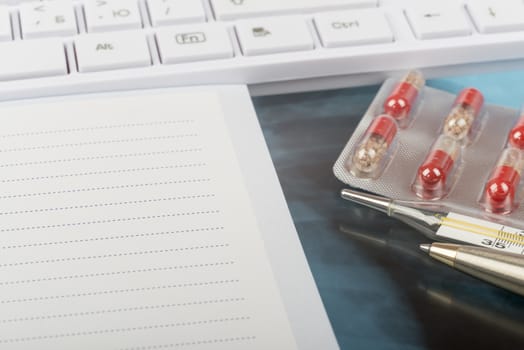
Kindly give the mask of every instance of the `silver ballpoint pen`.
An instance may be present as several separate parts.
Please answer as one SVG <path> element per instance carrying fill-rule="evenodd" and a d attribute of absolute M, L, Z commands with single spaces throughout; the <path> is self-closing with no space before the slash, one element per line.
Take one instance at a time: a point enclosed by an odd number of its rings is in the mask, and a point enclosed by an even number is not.
<path fill-rule="evenodd" d="M 458 270 L 518 294 L 524 296 L 524 256 L 519 254 L 507 253 L 503 253 L 492 249 L 472 246 L 443 243 L 421 244 L 420 249 L 428 253 L 431 257 L 440 261 Z"/>

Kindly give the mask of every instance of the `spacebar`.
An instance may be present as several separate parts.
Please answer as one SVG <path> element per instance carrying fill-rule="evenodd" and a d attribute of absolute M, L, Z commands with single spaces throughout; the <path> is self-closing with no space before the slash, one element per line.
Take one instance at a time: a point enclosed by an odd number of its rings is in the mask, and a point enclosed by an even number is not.
<path fill-rule="evenodd" d="M 220 20 L 228 20 L 240 18 L 259 16 L 265 16 L 286 13 L 297 13 L 321 11 L 347 8 L 374 7 L 378 6 L 378 0 L 211 0 L 216 17 Z"/>
<path fill-rule="evenodd" d="M 7 42 L 0 44 L 0 81 L 22 79 L 59 75 L 64 75 L 68 72 L 64 46 L 60 39 L 41 39 L 39 40 L 34 40 Z"/>

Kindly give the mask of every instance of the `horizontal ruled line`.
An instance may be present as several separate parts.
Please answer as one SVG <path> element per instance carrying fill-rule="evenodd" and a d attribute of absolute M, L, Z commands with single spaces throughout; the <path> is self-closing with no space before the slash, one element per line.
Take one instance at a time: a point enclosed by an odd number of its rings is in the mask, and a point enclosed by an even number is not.
<path fill-rule="evenodd" d="M 77 261 L 92 260 L 110 258 L 128 256 L 147 255 L 152 254 L 171 253 L 175 252 L 192 251 L 204 249 L 208 249 L 228 247 L 230 244 L 216 244 L 212 245 L 205 245 L 188 247 L 152 250 L 140 251 L 98 255 L 80 256 L 53 259 L 39 260 L 21 262 L 2 264 L 1 263 L 0 267 L 14 267 L 19 266 L 40 264 L 55 263 Z M 5 283 L 1 282 L 0 281 L 0 285 Z"/>
<path fill-rule="evenodd" d="M 237 342 L 249 341 L 257 339 L 256 336 L 241 336 L 243 337 L 220 338 L 201 340 L 174 343 L 151 345 L 146 346 L 132 347 L 122 348 L 119 350 L 156 350 L 173 348 L 177 348 L 189 346 L 202 345 L 207 345 L 228 343 Z"/>
<path fill-rule="evenodd" d="M 88 127 L 78 128 L 61 129 L 51 130 L 47 130 L 31 132 L 18 133 L 6 134 L 0 135 L 0 138 L 5 138 L 25 136 L 47 135 L 52 134 L 66 133 L 88 131 L 100 130 L 109 129 L 126 128 L 139 127 L 160 125 L 181 124 L 185 124 L 194 122 L 194 119 L 186 119 L 184 120 L 174 120 L 158 121 L 154 121 L 143 123 L 133 123 L 121 124 L 105 125 Z"/>
<path fill-rule="evenodd" d="M 138 200 L 117 202 L 101 203 L 88 204 L 54 208 L 44 208 L 38 209 L 24 210 L 5 212 L 0 212 L 0 216 L 10 215 L 14 215 L 32 213 L 37 213 L 68 210 L 81 209 L 103 207 L 110 207 L 126 205 L 133 204 L 139 204 L 172 201 L 192 199 L 210 198 L 216 196 L 213 194 L 200 194 L 202 195 L 180 196 L 174 197 L 158 198 Z"/>
<path fill-rule="evenodd" d="M 26 298 L 2 300 L 1 299 L 0 304 L 8 304 L 30 302 L 49 300 L 55 300 L 72 298 L 85 297 L 104 295 L 111 295 L 125 293 L 131 293 L 148 291 L 180 288 L 197 287 L 226 284 L 239 283 L 240 279 L 231 279 L 225 280 L 199 282 L 181 283 L 177 284 L 156 286 L 136 288 L 132 288 L 112 290 L 107 290 L 91 292 L 49 296 L 45 296 L 30 298 Z"/>
<path fill-rule="evenodd" d="M 0 182 L 5 183 L 22 182 L 29 181 L 64 178 L 73 177 L 89 176 L 94 175 L 117 174 L 133 172 L 147 171 L 156 170 L 173 169 L 180 168 L 190 168 L 201 167 L 206 165 L 206 163 L 189 163 L 191 164 L 171 165 L 151 167 L 120 169 L 87 172 L 64 174 L 53 175 L 32 177 L 9 179 L 4 179 L 0 180 Z"/>
<path fill-rule="evenodd" d="M 248 316 L 242 316 L 236 317 L 214 319 L 210 319 L 195 321 L 180 322 L 165 324 L 160 324 L 141 326 L 136 327 L 118 328 L 96 330 L 66 333 L 19 338 L 0 339 L 0 343 L 5 344 L 41 340 L 56 339 L 69 337 L 86 336 L 112 333 L 110 334 L 119 333 L 124 333 L 148 330 L 155 329 L 174 328 L 178 327 L 197 326 L 201 325 L 219 323 L 241 321 L 245 321 L 251 318 Z"/>
<path fill-rule="evenodd" d="M 52 228 L 69 227 L 87 225 L 121 222 L 134 221 L 155 219 L 171 217 L 185 216 L 198 215 L 215 214 L 221 212 L 218 210 L 211 210 L 207 211 L 199 211 L 154 215 L 134 217 L 120 218 L 101 220 L 88 221 L 82 222 L 68 223 L 49 225 L 32 226 L 9 228 L 5 229 L 1 229 L 0 232 L 14 232 L 30 230 L 39 230 Z"/>
<path fill-rule="evenodd" d="M 128 143 L 163 140 L 176 139 L 195 137 L 199 134 L 194 133 L 192 134 L 168 135 L 161 136 L 143 137 L 138 138 L 116 139 L 108 140 L 90 141 L 74 143 L 52 144 L 46 145 L 42 145 L 27 147 L 21 147 L 6 149 L 0 149 L 0 153 L 21 152 L 25 151 L 46 150 L 60 148 L 71 148 L 84 146 L 101 145 L 111 144 Z"/>
<path fill-rule="evenodd" d="M 103 155 L 95 156 L 81 157 L 49 160 L 35 161 L 16 163 L 0 164 L 0 168 L 21 167 L 25 166 L 40 165 L 63 163 L 81 161 L 90 161 L 94 160 L 115 159 L 134 158 L 143 157 L 148 157 L 160 155 L 183 153 L 199 152 L 203 150 L 200 148 L 186 148 L 188 149 L 167 150 L 163 151 L 145 152 L 122 154 Z"/>
<path fill-rule="evenodd" d="M 60 194 L 73 193 L 85 192 L 100 191 L 120 189 L 126 189 L 144 187 L 157 186 L 161 186 L 173 184 L 182 184 L 195 183 L 208 182 L 212 180 L 209 178 L 201 178 L 199 179 L 195 179 L 177 180 L 157 182 L 147 183 L 132 184 L 109 186 L 92 187 L 64 190 L 57 191 L 39 192 L 23 194 L 19 194 L 0 196 L 0 199 L 25 198 L 30 197 L 52 195 Z"/>
<path fill-rule="evenodd" d="M 206 300 L 194 301 L 179 303 L 140 306 L 123 308 L 105 309 L 90 311 L 84 311 L 68 313 L 56 314 L 33 316 L 0 320 L 0 323 L 8 323 L 27 322 L 43 320 L 68 318 L 92 316 L 106 314 L 139 311 L 155 310 L 168 308 L 187 307 L 204 305 L 242 302 L 247 299 L 240 297 L 238 298 L 227 298 Z"/>
<path fill-rule="evenodd" d="M 182 270 L 187 269 L 211 267 L 224 266 L 235 264 L 232 260 L 227 262 L 220 262 L 210 263 L 194 264 L 163 267 L 129 270 L 121 271 L 103 272 L 87 274 L 81 274 L 65 276 L 59 276 L 25 280 L 5 281 L 0 283 L 0 285 L 16 285 L 33 283 L 68 280 L 76 279 L 89 278 L 111 276 L 117 276 L 129 274 L 153 272 L 164 271 Z M 163 251 L 160 253 L 165 253 L 168 251 Z"/>
<path fill-rule="evenodd" d="M 170 231 L 152 232 L 146 233 L 128 234 L 113 236 L 94 237 L 82 239 L 69 240 L 42 242 L 28 243 L 15 245 L 3 246 L 2 245 L 1 249 L 17 249 L 33 247 L 37 247 L 53 245 L 61 245 L 92 242 L 111 240 L 115 240 L 133 238 L 149 237 L 158 236 L 177 234 L 185 233 L 204 232 L 223 230 L 225 228 L 222 226 L 218 226 L 216 227 L 211 227 L 192 229 Z"/>

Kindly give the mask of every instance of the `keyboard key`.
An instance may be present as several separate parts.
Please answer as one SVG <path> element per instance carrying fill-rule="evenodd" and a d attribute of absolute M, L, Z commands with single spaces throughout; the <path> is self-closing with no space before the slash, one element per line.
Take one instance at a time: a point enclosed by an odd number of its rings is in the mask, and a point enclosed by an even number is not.
<path fill-rule="evenodd" d="M 0 6 L 0 41 L 12 40 L 12 38 L 11 23 L 7 6 Z"/>
<path fill-rule="evenodd" d="M 467 7 L 472 17 L 479 32 L 484 33 L 492 33 L 510 31 L 517 31 L 524 30 L 524 2 L 521 0 L 506 0 L 502 1 L 490 0 L 471 0 L 467 2 Z"/>
<path fill-rule="evenodd" d="M 60 75 L 64 75 L 68 73 L 64 47 L 61 39 L 42 39 L 38 40 L 22 41 L 0 43 L 0 49 L 0 80 L 11 80 L 31 78 Z"/>
<path fill-rule="evenodd" d="M 212 5 L 217 19 L 222 20 L 226 20 L 249 17 L 260 16 L 268 16 L 294 12 L 299 13 L 330 10 L 347 8 L 370 7 L 376 7 L 378 4 L 378 0 L 211 0 Z"/>
<path fill-rule="evenodd" d="M 79 72 L 90 72 L 115 69 L 150 66 L 151 62 L 151 58 L 147 42 L 143 34 L 139 33 L 116 33 L 92 34 L 81 36 L 75 39 L 75 48 Z"/>
<path fill-rule="evenodd" d="M 416 5 L 405 10 L 405 13 L 415 35 L 419 39 L 429 39 L 471 35 L 472 32 L 470 23 L 467 19 L 462 6 L 442 6 L 432 3 L 425 3 L 420 5 Z"/>
<path fill-rule="evenodd" d="M 177 63 L 204 60 L 229 58 L 233 56 L 233 50 L 227 30 L 223 25 L 217 24 L 200 24 L 198 25 L 189 25 L 179 26 L 172 28 L 159 30 L 156 35 L 157 42 L 161 60 L 162 63 Z"/>
<path fill-rule="evenodd" d="M 238 21 L 236 27 L 237 32 L 244 55 L 248 56 L 293 51 L 300 51 L 314 49 L 314 42 L 303 18 L 297 17 L 276 17 L 274 18 L 267 18 L 246 20 Z"/>
<path fill-rule="evenodd" d="M 33 38 L 49 36 L 65 36 L 77 34 L 77 25 L 74 11 L 72 3 L 67 1 L 50 1 L 46 2 L 36 1 L 21 4 L 20 9 L 20 17 L 22 36 L 24 39 L 29 38 Z"/>
<path fill-rule="evenodd" d="M 87 29 L 88 32 L 99 32 L 111 30 L 134 29 L 142 28 L 142 23 L 137 0 L 88 0 L 85 6 L 85 14 Z"/>
<path fill-rule="evenodd" d="M 328 48 L 355 45 L 362 45 L 393 42 L 394 38 L 392 31 L 384 14 L 378 10 L 361 10 L 357 11 L 344 11 L 325 13 L 314 16 L 315 23 L 322 42 L 323 46 Z"/>
<path fill-rule="evenodd" d="M 198 0 L 148 0 L 148 9 L 152 25 L 156 27 L 157 26 L 173 24 L 189 23 L 196 22 L 204 22 L 206 18 L 205 12 L 202 1 Z"/>

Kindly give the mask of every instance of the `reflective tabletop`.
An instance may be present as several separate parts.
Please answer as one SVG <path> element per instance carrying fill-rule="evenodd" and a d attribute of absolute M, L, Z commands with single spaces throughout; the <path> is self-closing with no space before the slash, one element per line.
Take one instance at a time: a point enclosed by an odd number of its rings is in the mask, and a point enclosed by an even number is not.
<path fill-rule="evenodd" d="M 345 186 L 333 176 L 332 166 L 379 87 L 375 86 L 330 91 L 259 97 L 253 99 L 267 143 L 303 247 L 322 299 L 341 349 L 449 349 L 456 348 L 495 349 L 524 349 L 524 298 L 477 280 L 432 260 L 418 249 L 419 243 L 428 243 L 426 238 L 407 226 L 385 215 L 345 201 L 339 197 L 339 191 Z M 502 87 L 486 93 L 487 101 L 515 107 L 524 102 L 524 93 L 507 100 Z M 456 92 L 466 84 L 476 86 L 479 81 L 464 79 L 430 82 L 431 86 Z M 483 84 L 497 78 L 487 76 L 482 79 Z M 517 78 L 508 74 L 505 81 Z"/>

